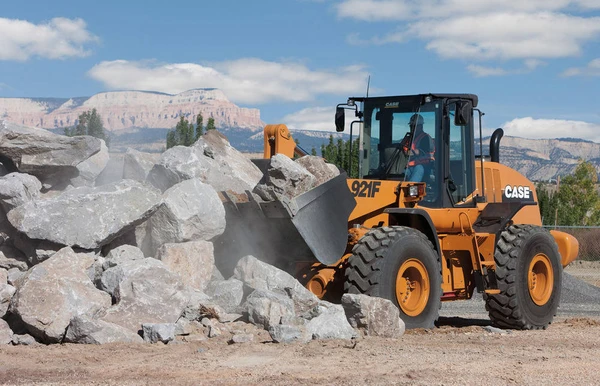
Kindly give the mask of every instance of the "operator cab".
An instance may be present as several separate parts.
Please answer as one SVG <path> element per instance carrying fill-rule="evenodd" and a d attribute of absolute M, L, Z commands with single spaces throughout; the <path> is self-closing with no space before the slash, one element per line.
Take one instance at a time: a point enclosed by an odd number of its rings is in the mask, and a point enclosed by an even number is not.
<path fill-rule="evenodd" d="M 410 96 L 373 97 L 350 98 L 349 103 L 345 105 L 339 105 L 336 115 L 336 125 L 339 130 L 344 128 L 343 119 L 343 109 L 353 108 L 362 125 L 359 135 L 359 178 L 369 179 L 425 182 L 427 195 L 419 205 L 436 208 L 470 205 L 475 205 L 475 201 L 463 202 L 475 191 L 475 165 L 474 152 L 473 107 L 477 107 L 477 96 L 469 94 L 426 94 Z M 356 105 L 356 101 L 361 103 L 360 109 Z"/>

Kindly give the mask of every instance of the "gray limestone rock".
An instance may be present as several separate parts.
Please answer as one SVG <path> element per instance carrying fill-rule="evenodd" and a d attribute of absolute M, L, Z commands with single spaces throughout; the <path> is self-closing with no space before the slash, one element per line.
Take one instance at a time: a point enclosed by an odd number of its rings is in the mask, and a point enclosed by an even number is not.
<path fill-rule="evenodd" d="M 26 345 L 26 346 L 38 344 L 34 337 L 28 334 L 16 334 L 16 332 L 13 336 L 12 341 L 13 345 Z"/>
<path fill-rule="evenodd" d="M 156 258 L 164 263 L 170 271 L 179 274 L 184 284 L 194 289 L 201 291 L 205 289 L 212 275 L 214 267 L 214 256 L 213 243 L 206 241 L 191 241 L 182 243 L 167 243 L 162 245 L 158 250 Z"/>
<path fill-rule="evenodd" d="M 143 334 L 143 338 L 145 342 L 154 343 L 160 342 L 167 343 L 175 339 L 176 324 L 172 323 L 144 323 L 142 326 Z"/>
<path fill-rule="evenodd" d="M 9 284 L 15 287 L 18 287 L 27 273 L 27 271 L 22 271 L 17 268 L 12 268 L 8 270 L 7 279 L 8 284 Z"/>
<path fill-rule="evenodd" d="M 284 321 L 291 320 L 295 315 L 293 302 L 288 296 L 270 291 L 260 290 L 256 290 L 248 296 L 243 307 L 246 311 L 250 322 L 266 330 L 273 326 L 279 325 Z"/>
<path fill-rule="evenodd" d="M 233 335 L 229 342 L 232 344 L 236 344 L 252 342 L 254 338 L 254 334 L 249 334 L 239 333 Z"/>
<path fill-rule="evenodd" d="M 83 254 L 76 254 L 70 247 L 65 247 L 48 259 L 30 269 L 19 285 L 11 303 L 11 312 L 17 314 L 24 323 L 31 334 L 44 342 L 50 343 L 62 341 L 67 328 L 72 318 L 76 316 L 84 316 L 93 317 L 99 315 L 111 305 L 110 296 L 94 286 L 85 272 L 95 260 Z"/>
<path fill-rule="evenodd" d="M 209 282 L 205 290 L 205 292 L 212 300 L 214 302 L 220 306 L 227 312 L 237 312 L 240 305 L 243 299 L 244 293 L 243 283 L 235 278 L 231 278 L 228 280 L 214 280 Z"/>
<path fill-rule="evenodd" d="M 269 201 L 285 198 L 292 199 L 308 191 L 317 186 L 317 179 L 305 168 L 288 157 L 282 154 L 276 154 L 271 159 L 270 165 L 268 169 L 265 182 L 261 184 L 253 191 L 263 199 Z"/>
<path fill-rule="evenodd" d="M 76 166 L 79 173 L 76 177 L 72 178 L 70 182 L 74 187 L 87 186 L 94 186 L 97 177 L 100 175 L 107 165 L 109 160 L 109 152 L 104 140 L 100 140 L 101 142 L 100 150 L 96 153 Z"/>
<path fill-rule="evenodd" d="M 137 334 L 125 328 L 118 325 L 100 320 L 90 318 L 83 316 L 76 316 L 71 321 L 68 327 L 65 337 L 65 342 L 87 344 L 103 344 L 119 342 L 122 343 L 143 343 L 143 339 Z"/>
<path fill-rule="evenodd" d="M 67 182 L 72 178 L 76 177 L 80 174 L 77 166 L 101 150 L 101 140 L 90 136 L 83 136 L 69 137 L 52 133 L 42 129 L 28 128 L 10 123 L 6 123 L 0 130 L 0 153 L 12 161 L 14 167 L 20 172 L 31 174 L 37 177 L 44 184 L 55 185 Z"/>
<path fill-rule="evenodd" d="M 135 150 L 131 148 L 127 148 L 123 161 L 123 178 L 135 180 L 142 182 L 146 180 L 150 171 L 159 160 L 161 155 L 157 153 L 148 153 Z"/>
<path fill-rule="evenodd" d="M 8 217 L 11 224 L 18 230 L 26 234 L 29 238 L 45 240 L 68 246 L 76 246 L 86 249 L 94 249 L 108 243 L 115 238 L 144 221 L 156 210 L 160 201 L 160 194 L 154 189 L 132 180 L 124 180 L 120 182 L 93 188 L 83 187 L 69 190 L 56 197 L 43 200 L 32 201 L 18 207 L 9 212 Z"/>
<path fill-rule="evenodd" d="M 9 284 L 0 284 L 0 318 L 4 317 L 9 307 L 12 296 L 16 293 L 16 288 Z"/>
<path fill-rule="evenodd" d="M 12 343 L 13 337 L 13 332 L 6 321 L 2 319 L 0 319 L 0 345 L 6 345 Z"/>
<path fill-rule="evenodd" d="M 150 219 L 151 238 L 154 248 L 157 249 L 165 243 L 172 243 L 196 240 L 209 240 L 223 233 L 225 228 L 225 211 L 222 203 L 216 191 L 210 186 L 197 179 L 191 179 L 182 182 L 167 190 L 163 195 L 162 203 L 159 208 Z"/>
<path fill-rule="evenodd" d="M 305 326 L 308 335 L 316 340 L 329 339 L 340 339 L 349 340 L 356 336 L 356 332 L 349 323 L 346 317 L 343 306 L 322 301 L 309 312 L 301 316 L 308 320 Z"/>
<path fill-rule="evenodd" d="M 212 186 L 218 191 L 224 191 L 228 190 L 241 193 L 247 190 L 252 190 L 262 177 L 262 172 L 244 155 L 232 147 L 224 136 L 215 129 L 205 134 L 192 147 L 176 146 L 163 153 L 159 161 L 148 174 L 148 181 L 163 191 L 184 180 L 196 178 Z"/>
<path fill-rule="evenodd" d="M 303 340 L 306 335 L 306 332 L 302 326 L 292 325 L 276 325 L 271 327 L 270 327 L 268 331 L 270 335 L 274 342 L 279 343 L 291 343 L 296 341 Z"/>
<path fill-rule="evenodd" d="M 42 184 L 35 176 L 23 173 L 11 173 L 0 178 L 0 204 L 5 211 L 7 213 L 14 208 L 40 197 L 40 192 L 42 188 Z"/>
<path fill-rule="evenodd" d="M 398 338 L 402 336 L 405 330 L 405 325 L 400 317 L 398 308 L 390 301 L 386 299 L 359 294 L 344 294 L 342 297 L 342 304 L 347 318 L 351 326 L 356 329 L 363 331 L 365 335 L 389 338 Z"/>
<path fill-rule="evenodd" d="M 144 259 L 144 254 L 138 247 L 130 245 L 122 245 L 112 249 L 111 249 L 104 260 L 102 267 L 105 270 L 127 261 L 137 260 Z"/>
<path fill-rule="evenodd" d="M 325 160 L 321 157 L 309 155 L 306 155 L 294 161 L 303 167 L 316 178 L 315 185 L 316 186 L 320 185 L 334 178 L 340 174 L 339 169 L 334 165 L 325 162 Z"/>
<path fill-rule="evenodd" d="M 293 300 L 296 313 L 299 314 L 309 310 L 319 303 L 319 299 L 312 293 L 298 282 L 293 276 L 277 268 L 263 262 L 250 255 L 242 258 L 238 263 L 234 272 L 234 277 L 254 289 L 264 290 L 287 294 Z"/>
<path fill-rule="evenodd" d="M 0 267 L 0 285 L 7 284 L 8 282 L 8 270 L 4 268 Z"/>
<path fill-rule="evenodd" d="M 162 262 L 153 258 L 146 258 L 141 260 L 127 261 L 107 270 L 105 274 L 113 270 L 119 270 L 116 287 L 113 294 L 117 303 L 109 309 L 101 319 L 124 327 L 134 332 L 139 332 L 143 323 L 175 323 L 182 314 L 185 308 L 189 303 L 190 296 L 183 285 L 179 276 L 169 271 Z"/>
<path fill-rule="evenodd" d="M 8 270 L 15 268 L 22 271 L 26 271 L 28 268 L 27 259 L 23 253 L 19 250 L 15 248 L 11 247 L 7 245 L 2 245 L 0 248 L 0 268 Z"/>

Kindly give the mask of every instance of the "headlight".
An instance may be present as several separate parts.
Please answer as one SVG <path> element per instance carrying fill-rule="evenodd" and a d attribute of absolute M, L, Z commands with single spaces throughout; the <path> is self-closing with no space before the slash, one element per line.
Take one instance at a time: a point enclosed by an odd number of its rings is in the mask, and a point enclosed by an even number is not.
<path fill-rule="evenodd" d="M 414 185 L 409 187 L 409 196 L 413 196 L 414 197 L 418 196 L 419 192 L 419 187 L 418 185 Z"/>

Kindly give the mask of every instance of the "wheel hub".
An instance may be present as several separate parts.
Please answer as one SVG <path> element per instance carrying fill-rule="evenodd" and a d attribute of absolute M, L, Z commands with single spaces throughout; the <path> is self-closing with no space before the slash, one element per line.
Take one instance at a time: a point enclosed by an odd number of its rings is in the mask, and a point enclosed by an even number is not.
<path fill-rule="evenodd" d="M 429 298 L 430 288 L 429 278 L 427 270 L 421 261 L 412 258 L 405 261 L 401 266 L 398 272 L 396 282 L 396 297 L 402 311 L 409 316 L 417 316 L 422 313 L 426 306 Z"/>
<path fill-rule="evenodd" d="M 554 274 L 550 259 L 544 253 L 538 253 L 532 260 L 529 266 L 528 275 L 528 288 L 531 298 L 536 305 L 541 306 L 545 305 L 549 300 L 551 296 L 554 283 Z"/>

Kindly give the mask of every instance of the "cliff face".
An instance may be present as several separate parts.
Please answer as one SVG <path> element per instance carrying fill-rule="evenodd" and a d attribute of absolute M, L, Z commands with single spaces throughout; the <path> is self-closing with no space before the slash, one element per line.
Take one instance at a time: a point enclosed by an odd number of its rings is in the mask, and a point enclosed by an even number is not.
<path fill-rule="evenodd" d="M 179 119 L 180 114 L 184 114 L 189 120 L 194 120 L 197 113 L 202 113 L 205 126 L 208 118 L 213 117 L 217 127 L 232 127 L 249 129 L 254 131 L 263 128 L 264 124 L 260 119 L 260 113 L 258 109 L 241 108 L 230 102 L 219 89 L 194 89 L 175 95 L 154 92 L 132 91 L 119 91 L 99 93 L 91 97 L 65 99 L 57 98 L 0 98 L 0 119 L 32 127 L 51 129 L 73 126 L 82 112 L 96 108 L 102 117 L 106 129 L 113 132 L 134 128 L 173 128 Z"/>
<path fill-rule="evenodd" d="M 528 139 L 508 136 L 501 139 L 500 150 L 500 162 L 517 170 L 531 180 L 541 181 L 572 173 L 581 160 L 589 161 L 595 166 L 597 171 L 600 172 L 600 144 L 585 140 L 568 138 L 558 139 Z"/>

